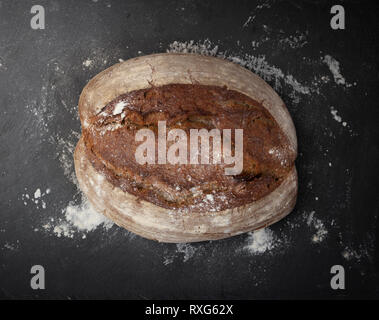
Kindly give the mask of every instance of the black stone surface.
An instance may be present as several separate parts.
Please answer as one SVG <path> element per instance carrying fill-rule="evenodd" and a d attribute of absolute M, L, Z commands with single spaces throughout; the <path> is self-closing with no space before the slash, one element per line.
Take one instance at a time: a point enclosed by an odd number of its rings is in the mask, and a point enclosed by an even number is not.
<path fill-rule="evenodd" d="M 3 1 L 0 5 L 0 296 L 7 299 L 20 298 L 133 298 L 137 299 L 214 298 L 224 299 L 291 298 L 379 298 L 378 209 L 379 143 L 378 68 L 378 6 L 375 2 L 345 1 L 346 29 L 334 31 L 329 27 L 331 2 L 322 1 L 130 1 L 38 1 L 46 10 L 46 30 L 32 30 L 30 25 L 32 1 Z M 70 177 L 73 167 L 62 168 L 62 162 L 71 165 L 67 144 L 75 144 L 81 127 L 76 115 L 79 94 L 89 79 L 121 58 L 125 60 L 136 56 L 166 51 L 172 42 L 193 40 L 203 42 L 207 39 L 222 52 L 240 57 L 264 55 L 265 61 L 311 89 L 311 93 L 299 93 L 285 80 L 267 79 L 287 104 L 297 129 L 299 148 L 297 163 L 299 175 L 299 195 L 295 210 L 286 218 L 270 228 L 278 242 L 275 247 L 261 254 L 254 254 L 243 248 L 249 243 L 248 235 L 243 235 L 224 240 L 187 245 L 187 257 L 176 244 L 161 244 L 141 238 L 115 226 L 107 230 L 101 226 L 90 232 L 75 231 L 73 237 L 57 237 L 53 230 L 44 228 L 45 224 L 57 225 L 70 201 L 80 202 L 80 196 Z M 344 266 L 346 274 L 346 290 L 332 290 L 330 286 L 330 268 L 337 264 Z M 46 273 L 46 290 L 30 289 L 30 268 L 36 264 L 44 266 Z M 321 61 L 326 54 L 340 62 L 341 73 L 352 87 L 336 84 L 327 65 Z M 307 219 L 314 210 L 314 218 L 322 222 L 328 233 L 323 241 L 315 244 L 311 239 L 317 232 L 313 222 L 308 226 Z M 32 196 L 37 188 L 52 190 L 44 198 L 46 209 L 25 198 L 25 194 Z M 347 124 L 336 121 L 331 113 L 332 105 Z M 291 46 L 291 36 L 304 35 L 305 40 Z M 321 76 L 329 77 L 329 81 L 320 82 Z M 93 62 L 87 67 L 83 64 L 87 59 Z M 347 259 L 343 252 L 352 254 Z"/>

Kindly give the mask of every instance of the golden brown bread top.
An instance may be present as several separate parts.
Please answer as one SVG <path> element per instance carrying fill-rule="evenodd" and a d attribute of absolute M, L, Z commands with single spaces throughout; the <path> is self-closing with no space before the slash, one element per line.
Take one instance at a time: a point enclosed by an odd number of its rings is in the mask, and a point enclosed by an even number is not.
<path fill-rule="evenodd" d="M 88 157 L 96 170 L 101 171 L 112 184 L 131 194 L 165 208 L 204 212 L 209 211 L 218 211 L 236 207 L 259 199 L 271 192 L 280 184 L 293 167 L 296 154 L 289 146 L 288 140 L 270 113 L 256 101 L 238 92 L 223 87 L 192 84 L 171 84 L 134 91 L 117 97 L 91 118 L 89 126 L 82 129 Z M 135 133 L 142 128 L 148 128 L 156 132 L 158 121 L 167 121 L 167 131 L 174 128 L 180 128 L 188 133 L 189 129 L 199 128 L 214 129 L 243 129 L 244 140 L 243 147 L 243 170 L 241 174 L 233 176 L 225 175 L 224 169 L 225 165 L 202 164 L 196 165 L 149 164 L 141 165 L 135 161 L 135 151 L 140 142 L 135 142 Z"/>

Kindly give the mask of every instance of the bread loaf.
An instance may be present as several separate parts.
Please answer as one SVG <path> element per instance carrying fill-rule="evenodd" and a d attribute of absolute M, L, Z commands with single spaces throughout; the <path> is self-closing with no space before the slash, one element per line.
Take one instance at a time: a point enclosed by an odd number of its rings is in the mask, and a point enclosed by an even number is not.
<path fill-rule="evenodd" d="M 75 152 L 75 168 L 80 186 L 95 208 L 125 228 L 147 238 L 167 242 L 189 242 L 223 238 L 266 226 L 280 219 L 290 212 L 295 204 L 297 191 L 297 177 L 294 163 L 297 152 L 296 133 L 287 109 L 273 90 L 260 78 L 243 68 L 221 59 L 187 54 L 159 54 L 132 59 L 116 65 L 95 76 L 83 90 L 79 103 L 79 110 L 82 127 L 82 135 Z M 139 162 L 137 155 L 144 139 L 138 139 L 138 134 L 147 130 L 151 133 L 153 150 L 147 158 L 148 151 L 139 152 L 145 162 Z M 170 162 L 170 149 L 177 145 L 178 138 L 187 145 L 171 153 L 176 162 Z M 210 133 L 208 142 L 192 134 L 197 132 Z M 231 148 L 230 158 L 236 163 L 226 162 L 226 140 Z M 240 159 L 237 142 L 238 132 L 243 136 Z M 207 157 L 203 158 L 204 154 L 203 146 L 209 146 Z M 179 133 L 185 137 L 170 137 L 173 132 Z M 238 169 L 236 158 L 242 160 Z"/>

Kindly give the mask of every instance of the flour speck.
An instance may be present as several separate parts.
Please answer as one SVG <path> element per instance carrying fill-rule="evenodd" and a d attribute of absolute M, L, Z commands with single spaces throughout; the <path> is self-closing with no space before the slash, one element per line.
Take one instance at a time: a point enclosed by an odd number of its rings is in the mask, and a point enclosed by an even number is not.
<path fill-rule="evenodd" d="M 39 188 L 35 191 L 34 196 L 34 198 L 37 199 L 41 197 L 41 191 Z"/>
<path fill-rule="evenodd" d="M 244 249 L 249 251 L 249 253 L 254 254 L 261 254 L 271 250 L 271 249 L 275 248 L 278 243 L 280 243 L 280 241 L 279 240 L 275 238 L 274 233 L 268 228 L 263 228 L 265 229 L 261 229 L 248 233 L 247 244 L 244 248 Z"/>
<path fill-rule="evenodd" d="M 307 225 L 312 228 L 316 232 L 312 235 L 311 239 L 312 243 L 321 243 L 326 237 L 328 233 L 328 232 L 324 224 L 320 219 L 316 218 L 315 217 L 315 211 L 311 211 L 308 215 L 306 213 L 304 216 L 306 220 Z"/>
<path fill-rule="evenodd" d="M 93 64 L 93 60 L 87 59 L 83 62 L 83 66 L 87 67 L 87 68 L 91 66 Z"/>
<path fill-rule="evenodd" d="M 177 245 L 177 250 L 179 253 L 183 253 L 183 262 L 187 262 L 189 259 L 193 257 L 196 251 L 196 248 L 190 244 L 186 243 L 180 243 L 178 244 Z"/>
<path fill-rule="evenodd" d="M 346 87 L 350 87 L 353 85 L 348 83 L 347 83 L 345 79 L 342 75 L 340 69 L 340 63 L 330 55 L 325 55 L 322 61 L 328 66 L 334 78 L 335 83 Z"/>
<path fill-rule="evenodd" d="M 81 201 L 77 204 L 70 202 L 62 211 L 62 216 L 56 221 L 52 219 L 43 225 L 43 229 L 50 232 L 50 231 L 58 237 L 62 237 L 73 238 L 77 234 L 81 235 L 82 240 L 86 238 L 86 234 L 96 229 L 101 226 L 106 230 L 110 229 L 113 225 L 113 222 L 100 213 L 95 210 L 83 194 L 81 194 Z"/>

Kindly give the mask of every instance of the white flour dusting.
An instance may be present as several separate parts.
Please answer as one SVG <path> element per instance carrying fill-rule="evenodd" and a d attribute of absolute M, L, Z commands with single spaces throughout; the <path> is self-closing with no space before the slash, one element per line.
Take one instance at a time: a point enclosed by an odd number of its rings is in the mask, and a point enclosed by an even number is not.
<path fill-rule="evenodd" d="M 319 243 L 323 241 L 325 239 L 328 232 L 325 228 L 325 227 L 322 221 L 318 219 L 317 218 L 314 222 L 314 227 L 316 230 L 316 234 L 313 235 L 312 240 L 313 243 Z"/>
<path fill-rule="evenodd" d="M 51 125 L 57 115 L 56 109 L 63 111 L 75 121 L 79 121 L 78 114 L 77 100 L 70 102 L 69 98 L 57 100 L 52 98 L 56 96 L 56 92 L 61 90 L 63 93 L 73 80 L 63 71 L 67 68 L 58 64 L 55 60 L 51 60 L 47 66 L 47 74 L 53 74 L 61 80 L 57 82 L 59 86 L 51 82 L 49 77 L 47 77 L 41 89 L 41 96 L 40 101 L 34 101 L 28 104 L 26 109 L 32 116 L 34 121 L 33 126 L 39 129 L 38 131 L 42 136 L 42 140 L 51 143 L 56 149 L 56 157 L 65 177 L 77 188 L 73 198 L 80 201 L 73 201 L 64 206 L 60 213 L 55 212 L 51 212 L 54 216 L 47 217 L 42 223 L 42 228 L 36 226 L 32 227 L 35 232 L 44 231 L 56 236 L 73 238 L 77 234 L 85 238 L 87 233 L 92 231 L 101 226 L 108 230 L 113 224 L 101 214 L 92 209 L 86 198 L 80 191 L 75 174 L 73 156 L 75 148 L 80 136 L 79 132 L 75 130 L 67 133 L 66 131 L 61 132 L 57 127 Z M 38 209 L 45 209 L 47 206 L 47 196 L 51 191 L 50 187 L 45 190 L 38 188 L 29 193 L 26 187 L 25 192 L 20 196 L 25 205 L 32 203 Z M 93 52 L 94 57 L 84 59 L 83 66 L 87 68 L 93 67 L 107 63 L 103 52 Z"/>
<path fill-rule="evenodd" d="M 51 192 L 50 188 L 47 188 L 45 192 L 41 191 L 41 189 L 37 188 L 32 195 L 26 192 L 21 195 L 21 198 L 25 206 L 26 206 L 30 203 L 34 204 L 37 209 L 46 209 L 47 205 L 46 201 L 44 197 Z M 27 191 L 27 188 L 24 190 Z"/>
<path fill-rule="evenodd" d="M 54 140 L 57 147 L 57 151 L 56 155 L 60 163 L 60 165 L 63 170 L 64 175 L 73 183 L 77 186 L 77 179 L 75 173 L 73 156 L 76 145 L 80 135 L 77 131 L 72 131 L 70 135 L 65 139 L 58 137 Z"/>
<path fill-rule="evenodd" d="M 87 67 L 87 68 L 91 66 L 93 64 L 93 60 L 87 59 L 83 62 L 83 66 Z"/>
<path fill-rule="evenodd" d="M 325 55 L 322 61 L 328 66 L 334 78 L 335 83 L 339 85 L 342 85 L 346 87 L 350 87 L 353 85 L 348 83 L 347 83 L 345 79 L 342 75 L 340 71 L 340 63 L 330 55 Z M 355 83 L 354 83 L 355 85 L 357 84 Z"/>
<path fill-rule="evenodd" d="M 358 248 L 353 249 L 352 247 L 348 246 L 345 247 L 341 254 L 345 260 L 346 259 L 347 261 L 351 261 L 353 260 L 357 262 L 360 262 L 365 259 L 370 259 L 371 257 L 369 247 L 366 245 L 362 244 L 357 247 Z"/>
<path fill-rule="evenodd" d="M 175 41 L 169 44 L 169 49 L 168 47 L 167 52 L 186 53 L 193 53 L 210 56 L 223 56 L 223 54 L 222 53 L 218 53 L 218 45 L 211 44 L 211 40 L 207 39 L 202 42 L 201 41 L 195 42 L 194 40 L 184 41 L 186 42 Z"/>
<path fill-rule="evenodd" d="M 41 197 L 41 191 L 38 187 L 34 194 L 34 198 L 37 199 Z"/>
<path fill-rule="evenodd" d="M 103 68 L 108 64 L 110 59 L 109 54 L 102 49 L 100 48 L 96 48 L 98 49 L 93 50 L 86 59 L 82 62 L 82 67 L 83 65 L 84 69 L 90 69 L 88 70 Z"/>
<path fill-rule="evenodd" d="M 163 264 L 167 266 L 168 265 L 172 263 L 173 263 L 174 259 L 174 258 L 173 254 L 172 256 L 168 256 L 164 257 L 163 262 Z"/>
<path fill-rule="evenodd" d="M 270 8 L 271 6 L 270 1 L 262 1 L 261 3 L 257 5 L 254 11 L 255 15 L 249 15 L 247 19 L 243 25 L 242 28 L 246 28 L 251 24 L 253 23 L 256 17 L 256 16 L 259 12 L 260 11 L 265 8 Z"/>
<path fill-rule="evenodd" d="M 122 112 L 124 108 L 127 104 L 125 101 L 122 101 L 118 102 L 115 106 L 113 111 L 113 115 L 117 115 L 121 113 Z"/>
<path fill-rule="evenodd" d="M 265 229 L 261 229 L 248 233 L 247 244 L 244 248 L 244 249 L 249 251 L 249 253 L 254 254 L 261 254 L 267 251 L 269 251 L 277 246 L 280 242 L 274 235 L 274 233 L 268 228 L 263 228 Z"/>
<path fill-rule="evenodd" d="M 306 34 L 304 33 L 296 32 L 296 34 L 294 35 L 290 35 L 289 37 L 282 39 L 279 40 L 279 43 L 283 45 L 288 46 L 292 49 L 296 49 L 304 47 L 308 42 L 306 39 Z"/>
<path fill-rule="evenodd" d="M 1 249 L 3 250 L 7 250 L 14 251 L 18 249 L 20 244 L 19 240 L 15 240 L 17 241 L 14 243 L 6 242 Z"/>
<path fill-rule="evenodd" d="M 266 56 L 262 55 L 257 56 L 249 54 L 240 55 L 236 54 L 230 54 L 226 52 L 219 51 L 219 46 L 214 44 L 208 39 L 201 41 L 196 42 L 192 40 L 184 42 L 175 41 L 170 44 L 166 52 L 194 53 L 203 55 L 219 57 L 233 62 L 253 71 L 266 81 L 271 82 L 274 88 L 278 90 L 284 85 L 292 89 L 292 95 L 295 101 L 299 103 L 298 94 L 305 95 L 309 95 L 314 90 L 310 87 L 302 84 L 298 81 L 290 74 L 286 74 L 279 68 L 269 64 L 266 60 Z"/>
<path fill-rule="evenodd" d="M 177 256 L 183 256 L 182 261 L 185 262 L 189 261 L 192 257 L 193 258 L 197 250 L 198 249 L 189 243 L 180 243 L 176 244 L 176 250 L 168 252 L 169 253 L 166 252 L 164 257 L 163 258 L 163 264 L 167 266 L 168 265 L 174 262 L 174 260 L 179 257 Z"/>
<path fill-rule="evenodd" d="M 347 247 L 342 251 L 342 256 L 348 261 L 353 259 L 360 260 L 362 255 L 362 254 L 355 250 Z"/>
<path fill-rule="evenodd" d="M 308 214 L 310 215 L 305 214 L 304 217 L 306 218 L 306 222 L 308 226 L 315 230 L 315 232 L 312 237 L 311 239 L 312 243 L 319 243 L 323 241 L 326 237 L 328 233 L 323 222 L 319 219 L 314 217 L 315 213 L 315 211 L 313 211 Z"/>
<path fill-rule="evenodd" d="M 347 126 L 347 122 L 343 121 L 342 120 L 341 116 L 338 115 L 338 111 L 332 106 L 330 109 L 330 113 L 332 114 L 334 120 L 340 123 L 342 123 L 342 126 L 346 127 Z"/>
<path fill-rule="evenodd" d="M 113 226 L 113 222 L 95 210 L 83 194 L 79 204 L 75 204 L 74 202 L 70 202 L 67 207 L 62 210 L 63 217 L 57 221 L 50 219 L 51 220 L 42 227 L 47 231 L 51 231 L 58 237 L 64 237 L 73 238 L 75 234 L 80 233 L 84 239 L 87 233 L 92 231 L 101 226 L 107 230 Z"/>
<path fill-rule="evenodd" d="M 97 212 L 92 206 L 87 199 L 85 199 L 78 205 L 71 203 L 64 209 L 66 220 L 69 222 L 80 231 L 91 231 L 97 228 L 98 226 L 103 225 L 106 230 L 113 226 L 113 222 L 105 217 L 103 214 Z"/>
<path fill-rule="evenodd" d="M 249 16 L 246 21 L 243 25 L 242 27 L 244 28 L 248 27 L 248 25 L 252 23 L 254 20 L 256 16 L 255 15 L 253 16 Z"/>
<path fill-rule="evenodd" d="M 189 259 L 193 257 L 196 251 L 196 248 L 190 244 L 186 243 L 180 243 L 178 244 L 177 245 L 177 252 L 182 253 L 183 253 L 183 262 L 187 262 Z"/>
<path fill-rule="evenodd" d="M 25 106 L 25 110 L 31 114 L 33 118 L 34 121 L 33 126 L 39 129 L 40 134 L 47 134 L 48 132 L 48 121 L 46 113 L 46 108 L 42 105 L 37 106 L 37 103 L 38 102 L 34 101 Z M 43 91 L 43 89 L 41 89 L 41 94 Z"/>

